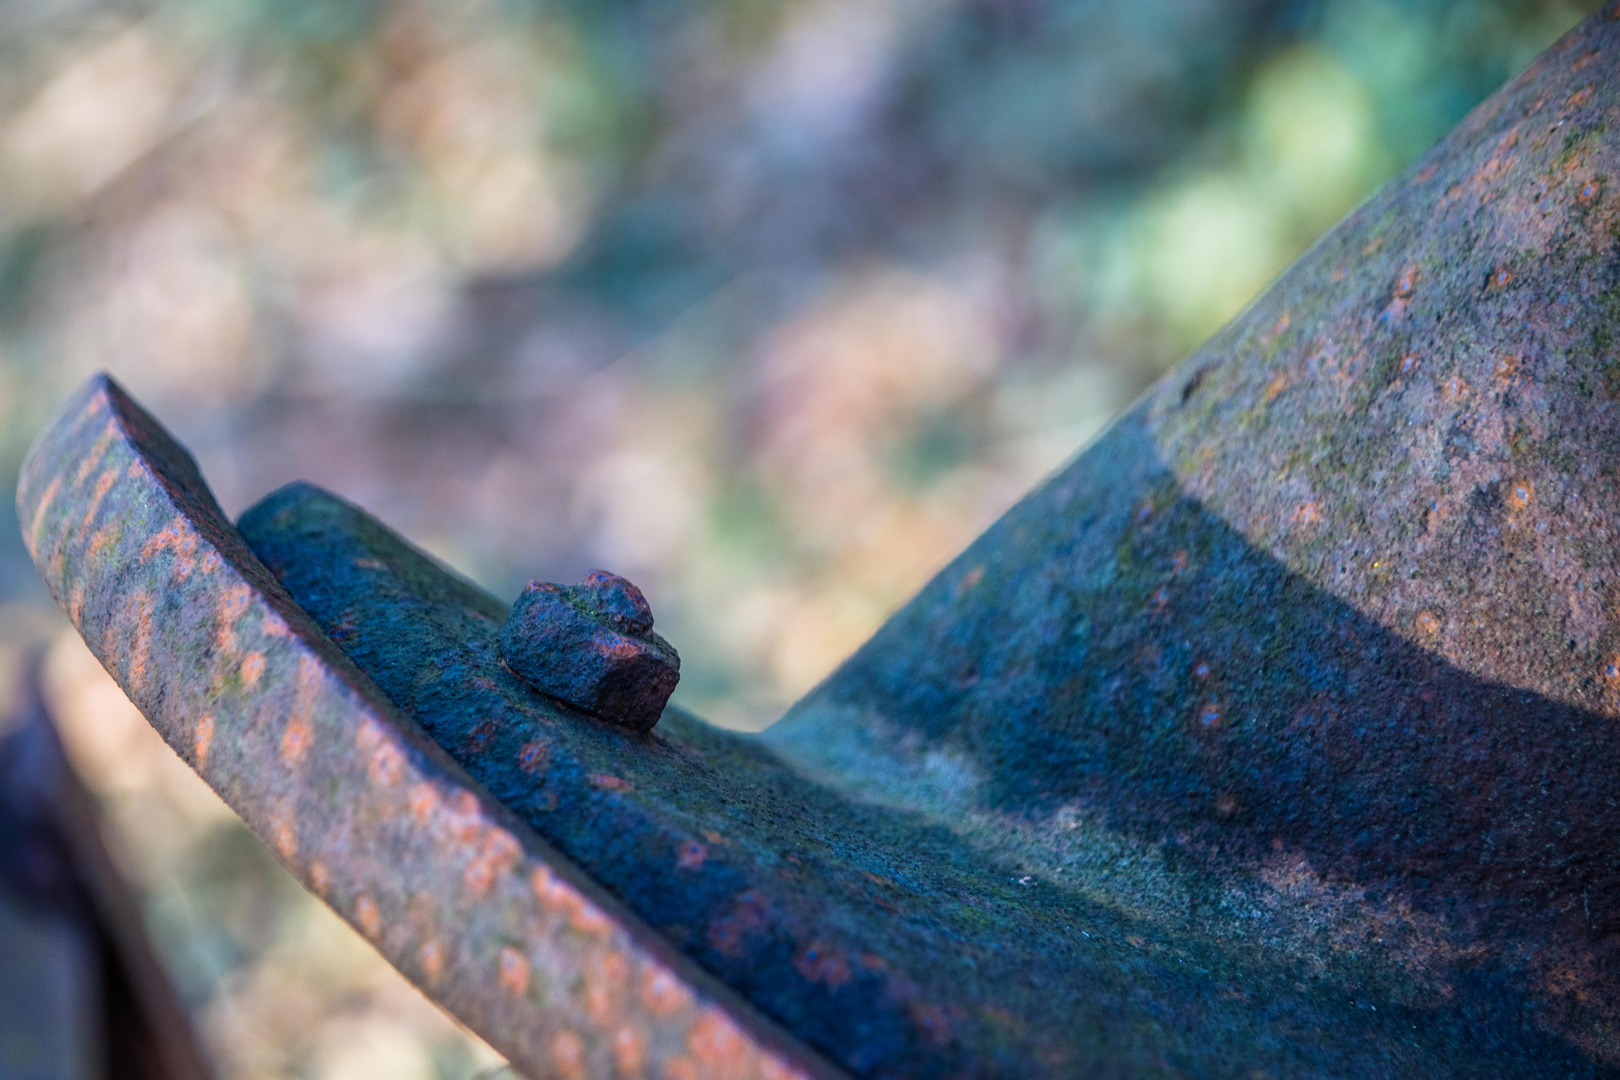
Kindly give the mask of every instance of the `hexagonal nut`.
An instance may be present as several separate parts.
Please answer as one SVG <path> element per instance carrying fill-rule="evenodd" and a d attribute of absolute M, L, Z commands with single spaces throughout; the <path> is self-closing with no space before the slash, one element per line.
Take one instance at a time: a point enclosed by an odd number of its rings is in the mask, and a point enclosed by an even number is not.
<path fill-rule="evenodd" d="M 653 617 L 643 593 L 625 578 L 596 569 L 575 587 L 533 580 L 516 601 L 499 634 L 500 653 L 508 668 L 537 690 L 605 720 L 641 733 L 654 728 L 679 678 L 679 656 L 667 641 L 652 631 Z"/>

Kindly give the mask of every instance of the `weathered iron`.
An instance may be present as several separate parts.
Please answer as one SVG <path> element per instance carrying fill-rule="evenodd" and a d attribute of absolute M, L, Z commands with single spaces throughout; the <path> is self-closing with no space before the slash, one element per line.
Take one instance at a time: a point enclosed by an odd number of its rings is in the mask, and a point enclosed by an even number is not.
<path fill-rule="evenodd" d="M 520 1069 L 535 1076 L 806 1077 L 832 1074 L 593 883 L 421 733 L 299 608 L 245 545 L 210 495 L 189 455 L 104 375 L 87 384 L 33 450 L 18 485 L 25 541 L 52 592 L 99 659 L 174 749 L 208 781 L 294 872 L 429 994 L 484 1035 Z"/>
<path fill-rule="evenodd" d="M 594 569 L 577 588 L 539 581 L 531 582 L 514 604 L 499 634 L 500 655 L 507 667 L 534 688 L 599 717 L 639 732 L 649 731 L 657 723 L 679 679 L 679 657 L 671 645 L 652 630 L 654 619 L 644 594 L 624 577 Z"/>
<path fill-rule="evenodd" d="M 358 508 L 306 484 L 275 492 L 230 528 L 183 452 L 105 378 L 92 383 L 30 455 L 18 495 L 27 541 L 52 591 L 135 702 L 307 882 L 421 985 L 535 1075 L 743 1075 L 838 1066 L 862 1077 L 1620 1076 L 1620 358 L 1620 4 L 1589 18 L 1346 222 L 1067 468 L 1013 509 L 763 739 L 715 730 L 673 707 L 644 735 L 536 693 L 500 663 L 503 604 L 447 571 Z"/>

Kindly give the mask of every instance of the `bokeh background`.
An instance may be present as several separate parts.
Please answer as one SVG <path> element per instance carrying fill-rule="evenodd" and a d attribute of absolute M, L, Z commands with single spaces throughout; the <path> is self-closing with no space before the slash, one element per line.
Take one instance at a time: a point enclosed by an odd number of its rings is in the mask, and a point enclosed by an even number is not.
<path fill-rule="evenodd" d="M 0 0 L 0 489 L 0 638 L 8 672 L 25 643 L 51 641 L 46 684 L 75 761 L 105 805 L 108 831 L 222 1077 L 421 1080 L 494 1074 L 500 1060 L 425 1002 L 289 877 L 160 743 L 54 614 L 18 542 L 8 487 L 31 438 L 90 371 L 107 368 L 189 444 L 230 514 L 286 481 L 308 478 L 356 501 L 503 597 L 533 576 L 570 582 L 599 565 L 640 583 L 684 662 L 678 701 L 717 723 L 757 730 L 823 676 L 946 560 L 1366 196 L 1596 5 L 1581 0 Z"/>

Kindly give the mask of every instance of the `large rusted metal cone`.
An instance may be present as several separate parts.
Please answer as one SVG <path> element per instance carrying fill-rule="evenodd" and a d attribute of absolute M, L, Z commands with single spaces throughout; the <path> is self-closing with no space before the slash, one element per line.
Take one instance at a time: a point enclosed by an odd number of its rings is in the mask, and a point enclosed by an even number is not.
<path fill-rule="evenodd" d="M 836 785 L 951 821 L 965 834 L 996 837 L 1037 878 L 1140 914 L 1167 931 L 1339 975 L 1347 988 L 1416 1010 L 1482 1009 L 1610 1070 L 1620 1069 L 1620 23 L 1614 6 L 1592 17 L 1316 246 L 1255 304 L 1155 388 L 1078 459 L 999 522 L 768 736 L 775 747 Z"/>
<path fill-rule="evenodd" d="M 992 528 L 762 740 L 716 731 L 671 707 L 651 736 L 628 735 L 551 705 L 500 666 L 496 637 L 506 606 L 445 571 L 356 507 L 308 486 L 279 492 L 232 529 L 182 451 L 107 380 L 93 382 L 29 457 L 18 498 L 26 538 L 54 594 L 147 716 L 304 879 L 417 981 L 534 1075 L 690 1075 L 1368 1077 L 1620 1076 L 1620 167 L 1620 23 L 1612 6 L 1588 20 L 1347 221 L 1075 461 Z"/>

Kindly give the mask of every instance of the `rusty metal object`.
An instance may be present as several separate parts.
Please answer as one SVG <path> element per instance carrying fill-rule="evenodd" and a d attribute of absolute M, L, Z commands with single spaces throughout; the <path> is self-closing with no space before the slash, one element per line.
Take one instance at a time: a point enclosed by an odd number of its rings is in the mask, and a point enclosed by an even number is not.
<path fill-rule="evenodd" d="M 499 663 L 502 604 L 446 571 L 359 509 L 305 484 L 277 492 L 230 529 L 182 452 L 108 384 L 96 383 L 30 456 L 18 502 L 34 555 L 58 599 L 145 712 L 305 878 L 446 1005 L 537 1073 L 613 1075 L 614 1008 L 641 1008 L 609 973 L 655 961 L 770 1067 L 792 1060 L 760 1013 L 856 1076 L 1545 1077 L 1620 1076 L 1620 548 L 1620 336 L 1620 6 L 1591 17 L 1338 229 L 1068 468 L 1008 514 L 763 739 L 717 731 L 672 708 L 651 735 L 634 735 L 538 696 Z M 594 962 L 525 880 L 563 882 L 627 961 Z M 679 1075 L 696 1036 L 637 1011 L 628 1022 L 679 1049 L 644 1075 Z M 465 806 L 479 824 L 457 834 L 445 808 Z M 546 979 L 545 1003 L 501 993 Z"/>
<path fill-rule="evenodd" d="M 499 634 L 500 655 L 507 666 L 529 685 L 586 712 L 638 732 L 650 731 L 658 722 L 679 678 L 679 658 L 672 645 L 652 631 L 653 615 L 643 593 L 626 578 L 595 569 L 576 588 L 537 580 L 529 584 L 514 604 Z"/>
<path fill-rule="evenodd" d="M 420 986 L 533 1076 L 807 1077 L 832 1075 L 581 873 L 473 780 L 391 703 L 285 593 L 224 518 L 187 453 L 109 379 L 93 378 L 35 447 L 22 473 L 18 496 L 25 541 L 48 586 L 99 659 L 175 750 L 203 776 L 297 874 Z"/>
<path fill-rule="evenodd" d="M 766 737 L 772 745 L 834 786 L 940 820 L 1021 863 L 1037 882 L 1131 912 L 1183 940 L 1218 943 L 1268 964 L 1293 961 L 1357 993 L 1357 1008 L 1400 1009 L 1422 1028 L 1462 1014 L 1502 1046 L 1534 1034 L 1569 1062 L 1516 1066 L 1514 1075 L 1620 1074 L 1620 388 L 1620 6 L 1591 17 L 1311 250 L 1256 303 L 1185 362 L 1065 470 L 1011 511 Z M 1479 1051 L 1460 1042 L 1457 1062 L 1427 1075 L 1471 1074 Z M 1281 999 L 1237 985 L 1261 1009 Z"/>

